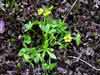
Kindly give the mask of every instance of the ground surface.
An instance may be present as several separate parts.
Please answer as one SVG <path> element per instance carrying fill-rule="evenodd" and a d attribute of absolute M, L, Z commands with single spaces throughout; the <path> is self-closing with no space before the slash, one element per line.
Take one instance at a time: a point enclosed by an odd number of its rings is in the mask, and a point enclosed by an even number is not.
<path fill-rule="evenodd" d="M 56 53 L 57 58 L 59 58 L 57 68 L 57 70 L 53 71 L 51 75 L 92 75 L 100 75 L 100 70 L 97 70 L 100 68 L 100 8 L 99 4 L 100 2 L 97 0 L 98 1 L 97 3 L 95 2 L 96 0 L 80 0 L 79 5 L 79 9 L 77 5 L 76 8 L 75 6 L 68 16 L 66 20 L 66 24 L 67 22 L 73 34 L 74 35 L 77 29 L 80 33 L 81 31 L 82 38 L 82 42 L 80 46 L 78 47 L 74 44 L 71 45 L 71 48 L 64 50 L 55 50 L 55 55 Z M 22 62 L 22 60 L 18 57 L 18 53 L 20 49 L 22 44 L 21 43 L 20 37 L 23 33 L 22 28 L 22 24 L 26 21 L 31 20 L 33 16 L 37 18 L 38 20 L 38 16 L 36 11 L 37 9 L 38 8 L 44 5 L 52 5 L 56 8 L 53 11 L 53 15 L 55 18 L 59 18 L 63 19 L 65 17 L 64 14 L 68 12 L 75 0 L 34 0 L 17 0 L 17 2 L 15 6 L 12 7 L 14 8 L 9 8 L 4 5 L 4 10 L 0 8 L 0 18 L 3 19 L 6 25 L 5 24 L 5 29 L 4 33 L 0 33 L 0 75 L 43 75 L 43 73 L 41 70 L 41 69 L 40 65 L 37 65 L 34 69 Z M 73 59 L 70 57 L 67 56 L 72 56 L 79 57 L 90 64 L 98 69 L 94 69 L 94 68 L 85 63 L 80 60 Z M 15 66 L 19 63 L 22 63 L 22 67 L 20 68 L 19 68 Z M 78 3 L 76 4 L 78 5 Z"/>

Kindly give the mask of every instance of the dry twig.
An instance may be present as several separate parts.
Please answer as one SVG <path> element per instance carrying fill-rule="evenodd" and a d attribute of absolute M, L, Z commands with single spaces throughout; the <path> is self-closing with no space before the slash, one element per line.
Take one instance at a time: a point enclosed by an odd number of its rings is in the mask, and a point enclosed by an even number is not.
<path fill-rule="evenodd" d="M 64 21 L 65 21 L 67 17 L 76 4 L 78 0 L 75 0 L 67 14 L 65 14 Z"/>
<path fill-rule="evenodd" d="M 97 71 L 100 71 L 100 69 L 96 68 L 96 67 L 91 65 L 91 64 L 87 62 L 82 59 L 79 59 L 82 63 L 83 62 L 92 68 Z M 72 56 L 68 56 L 69 58 L 78 59 L 78 58 L 79 57 Z"/>

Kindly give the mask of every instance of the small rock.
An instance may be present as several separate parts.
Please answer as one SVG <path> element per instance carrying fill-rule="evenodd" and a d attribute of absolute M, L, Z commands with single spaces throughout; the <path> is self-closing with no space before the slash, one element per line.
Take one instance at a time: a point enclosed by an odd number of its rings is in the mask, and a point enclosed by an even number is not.
<path fill-rule="evenodd" d="M 90 55 L 93 56 L 94 54 L 94 50 L 92 48 L 88 47 L 86 51 L 86 55 Z"/>
<path fill-rule="evenodd" d="M 0 33 L 4 33 L 5 31 L 5 24 L 4 20 L 0 19 Z"/>
<path fill-rule="evenodd" d="M 65 74 L 67 72 L 64 68 L 60 67 L 57 68 L 57 69 L 59 73 L 61 73 Z"/>

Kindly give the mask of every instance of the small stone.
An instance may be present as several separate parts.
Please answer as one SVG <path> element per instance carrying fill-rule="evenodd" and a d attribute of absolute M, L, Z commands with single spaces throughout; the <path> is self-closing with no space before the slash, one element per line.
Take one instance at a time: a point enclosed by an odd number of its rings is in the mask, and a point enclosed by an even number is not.
<path fill-rule="evenodd" d="M 57 68 L 58 72 L 65 74 L 67 72 L 64 68 L 60 67 Z"/>
<path fill-rule="evenodd" d="M 4 33 L 5 31 L 5 24 L 4 20 L 0 19 L 0 33 Z"/>
<path fill-rule="evenodd" d="M 94 54 L 94 50 L 92 48 L 88 47 L 86 51 L 86 55 L 90 55 L 93 56 Z"/>

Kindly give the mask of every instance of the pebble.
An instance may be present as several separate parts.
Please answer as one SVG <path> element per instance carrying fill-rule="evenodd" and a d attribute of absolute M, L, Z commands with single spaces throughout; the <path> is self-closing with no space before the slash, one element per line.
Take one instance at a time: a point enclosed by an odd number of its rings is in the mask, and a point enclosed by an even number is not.
<path fill-rule="evenodd" d="M 5 24 L 4 20 L 0 19 L 0 32 L 1 34 L 5 32 Z"/>
<path fill-rule="evenodd" d="M 67 72 L 64 68 L 60 67 L 57 68 L 58 72 L 65 74 Z"/>
<path fill-rule="evenodd" d="M 86 51 L 86 55 L 90 55 L 93 56 L 94 54 L 94 50 L 92 48 L 88 47 Z"/>

